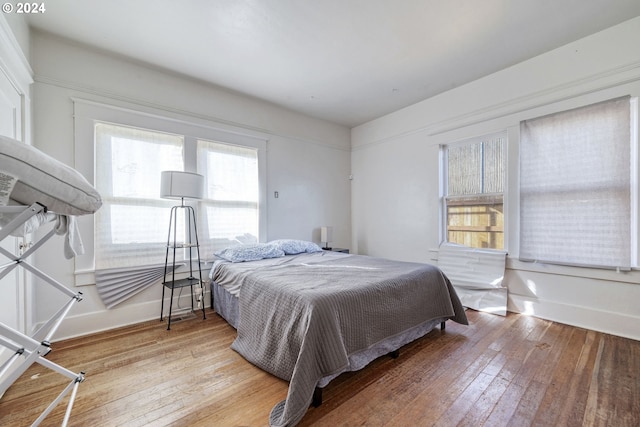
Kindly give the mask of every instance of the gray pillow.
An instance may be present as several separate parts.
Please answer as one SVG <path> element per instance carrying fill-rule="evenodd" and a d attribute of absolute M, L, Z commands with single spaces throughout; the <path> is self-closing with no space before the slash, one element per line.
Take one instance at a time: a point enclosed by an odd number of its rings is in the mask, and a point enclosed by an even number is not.
<path fill-rule="evenodd" d="M 21 204 L 30 205 L 36 202 L 46 206 L 48 210 L 59 214 L 74 215 L 93 214 L 102 204 L 101 196 L 96 190 L 79 172 L 33 147 L 8 137 L 0 136 L 0 185 L 9 182 L 14 182 L 9 198 Z"/>

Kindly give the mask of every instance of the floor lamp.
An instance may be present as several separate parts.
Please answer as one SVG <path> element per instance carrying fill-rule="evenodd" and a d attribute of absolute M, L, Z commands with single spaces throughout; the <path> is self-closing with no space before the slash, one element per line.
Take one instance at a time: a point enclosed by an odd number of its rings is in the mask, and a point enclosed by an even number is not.
<path fill-rule="evenodd" d="M 204 304 L 204 286 L 202 277 L 195 211 L 192 207 L 184 204 L 184 199 L 201 199 L 203 195 L 204 183 L 204 177 L 198 174 L 179 171 L 162 171 L 161 176 L 161 198 L 181 200 L 181 204 L 171 208 L 171 212 L 167 242 L 160 320 L 163 321 L 165 288 L 171 288 L 171 294 L 167 329 L 170 330 L 174 292 L 175 288 L 189 287 L 191 292 L 191 303 L 192 313 L 194 310 L 193 285 L 200 285 L 200 290 L 198 298 L 202 308 L 203 318 L 206 319 Z M 178 249 L 188 250 L 189 277 L 181 279 L 176 279 L 176 253 Z M 177 242 L 179 212 L 185 220 L 185 234 L 184 241 Z M 196 260 L 198 264 L 198 277 L 194 277 L 193 270 L 193 249 L 196 249 Z M 172 267 L 169 272 L 169 257 L 172 253 Z M 170 272 L 170 278 L 166 277 Z"/>

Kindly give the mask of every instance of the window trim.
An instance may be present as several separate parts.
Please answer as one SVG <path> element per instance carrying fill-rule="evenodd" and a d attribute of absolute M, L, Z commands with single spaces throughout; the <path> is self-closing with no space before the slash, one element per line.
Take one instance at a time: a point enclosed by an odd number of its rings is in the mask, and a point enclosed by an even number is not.
<path fill-rule="evenodd" d="M 631 245 L 631 269 L 640 269 L 640 134 L 640 106 L 637 96 L 631 96 L 630 101 L 630 107 L 631 111 L 630 120 L 630 138 L 631 148 L 630 157 L 631 163 L 630 167 L 631 181 L 631 198 L 630 205 L 631 209 L 630 228 L 632 238 Z"/>
<path fill-rule="evenodd" d="M 129 104 L 113 105 L 85 99 L 72 97 L 74 125 L 74 159 L 75 167 L 90 183 L 95 184 L 94 126 L 96 121 L 157 131 L 184 135 L 184 144 L 185 171 L 195 172 L 197 168 L 196 143 L 198 139 L 214 140 L 235 145 L 252 147 L 258 149 L 259 199 L 259 241 L 265 241 L 267 234 L 267 144 L 269 136 L 263 133 L 220 123 L 207 118 L 191 116 L 164 110 Z M 95 285 L 94 238 L 94 228 L 95 224 L 93 215 L 78 216 L 78 226 L 86 250 L 85 254 L 75 258 L 74 265 L 75 286 Z"/>

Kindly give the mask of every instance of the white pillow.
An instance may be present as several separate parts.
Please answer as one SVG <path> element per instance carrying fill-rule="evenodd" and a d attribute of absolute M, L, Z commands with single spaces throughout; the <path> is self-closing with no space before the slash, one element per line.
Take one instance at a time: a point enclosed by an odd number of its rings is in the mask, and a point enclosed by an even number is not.
<path fill-rule="evenodd" d="M 79 172 L 33 147 L 8 137 L 0 136 L 0 182 L 0 188 L 3 184 L 12 183 L 13 187 L 9 195 L 10 199 L 25 205 L 30 205 L 36 202 L 46 206 L 48 210 L 59 214 L 70 215 L 80 215 L 94 213 L 102 204 L 101 196 L 95 189 Z"/>

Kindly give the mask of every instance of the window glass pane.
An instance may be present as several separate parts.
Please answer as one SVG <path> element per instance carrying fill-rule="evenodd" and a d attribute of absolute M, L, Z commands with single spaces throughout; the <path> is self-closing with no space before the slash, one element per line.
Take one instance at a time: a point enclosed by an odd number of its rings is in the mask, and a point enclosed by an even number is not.
<path fill-rule="evenodd" d="M 210 238 L 215 240 L 224 247 L 237 243 L 256 243 L 258 234 L 258 219 L 256 207 L 230 207 L 208 206 L 205 208 L 206 214 L 206 230 Z"/>
<path fill-rule="evenodd" d="M 450 196 L 494 193 L 503 193 L 504 182 L 503 138 L 495 138 L 467 144 L 447 147 L 448 166 L 447 193 Z"/>
<path fill-rule="evenodd" d="M 126 227 L 111 226 L 111 240 L 114 245 L 135 243 L 137 244 L 141 243 L 145 244 L 163 242 L 167 241 L 170 212 L 170 207 L 164 207 L 126 205 L 111 204 L 109 207 L 111 220 L 112 224 L 127 224 Z M 184 225 L 184 220 L 181 216 L 178 220 L 176 232 L 178 242 L 184 241 L 185 232 Z"/>
<path fill-rule="evenodd" d="M 472 144 L 461 146 L 448 148 L 448 196 L 460 195 L 477 194 L 482 193 L 482 159 L 481 155 L 480 144 Z"/>
<path fill-rule="evenodd" d="M 207 141 L 199 141 L 200 151 L 203 155 L 199 162 L 201 166 L 199 170 L 206 171 L 205 199 L 233 201 L 258 201 L 258 169 L 257 150 L 251 148 L 241 147 Z"/>
<path fill-rule="evenodd" d="M 114 125 L 98 123 L 96 127 L 96 160 L 96 173 L 98 177 L 96 185 L 103 196 L 157 199 L 160 193 L 160 172 L 166 170 L 183 170 L 183 138 L 180 136 Z"/>
<path fill-rule="evenodd" d="M 483 141 L 482 145 L 483 151 L 483 193 L 504 193 L 505 173 L 504 148 L 505 138 L 497 138 L 487 141 Z"/>
<path fill-rule="evenodd" d="M 498 249 L 504 248 L 504 216 L 502 198 L 490 200 L 477 199 L 460 202 L 449 201 L 447 208 L 447 241 L 472 247 Z"/>

